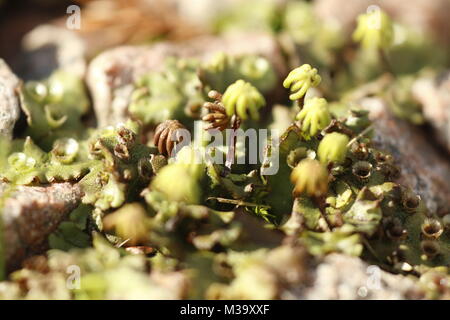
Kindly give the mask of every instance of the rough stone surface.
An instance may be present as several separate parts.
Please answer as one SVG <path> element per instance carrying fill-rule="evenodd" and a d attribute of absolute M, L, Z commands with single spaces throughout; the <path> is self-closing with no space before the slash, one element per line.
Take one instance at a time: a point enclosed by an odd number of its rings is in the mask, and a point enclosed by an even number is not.
<path fill-rule="evenodd" d="M 270 60 L 279 74 L 284 75 L 286 71 L 280 50 L 274 38 L 268 35 L 259 34 L 241 34 L 227 36 L 223 38 L 213 37 L 202 37 L 179 43 L 161 43 L 151 46 L 125 46 L 112 49 L 101 54 L 90 63 L 87 74 L 87 82 L 91 92 L 98 121 L 99 127 L 115 124 L 124 121 L 127 116 L 126 111 L 133 88 L 133 82 L 147 72 L 161 69 L 164 59 L 169 56 L 174 56 L 186 58 L 191 57 L 197 57 L 203 61 L 210 59 L 214 54 L 221 51 L 231 55 L 250 54 L 259 54 Z"/>
<path fill-rule="evenodd" d="M 375 144 L 381 149 L 390 152 L 401 170 L 401 174 L 398 182 L 413 189 L 425 202 L 430 212 L 447 213 L 450 209 L 450 164 L 446 156 L 441 153 L 430 141 L 429 137 L 425 136 L 421 129 L 405 121 L 395 118 L 389 111 L 385 101 L 379 98 L 364 98 L 359 101 L 360 105 L 370 111 L 370 118 L 374 120 L 375 132 Z"/>
<path fill-rule="evenodd" d="M 15 122 L 19 119 L 20 113 L 19 100 L 17 94 L 16 94 L 21 82 L 12 72 L 5 62 L 0 58 L 0 136 L 3 136 L 11 140 Z"/>
<path fill-rule="evenodd" d="M 431 76 L 418 79 L 414 84 L 412 88 L 412 95 L 421 103 L 423 113 L 427 121 L 428 121 L 435 131 L 435 137 L 450 153 L 450 71 L 447 71 L 435 77 Z"/>
<path fill-rule="evenodd" d="M 27 80 L 31 79 L 36 80 L 48 77 L 53 71 L 57 69 L 66 71 L 81 77 L 84 76 L 86 69 L 86 62 L 85 58 L 86 50 L 86 45 L 80 36 L 75 32 L 68 29 L 63 26 L 45 25 L 40 25 L 25 35 L 22 42 L 23 55 L 19 69 L 19 73 Z"/>
<path fill-rule="evenodd" d="M 2 214 L 7 264 L 10 269 L 16 267 L 20 261 L 32 253 L 41 246 L 49 234 L 54 231 L 67 214 L 77 207 L 81 199 L 81 192 L 77 185 L 69 183 L 57 183 L 46 186 L 18 186 L 14 187 L 6 183 L 0 183 L 0 195 L 2 203 Z"/>
<path fill-rule="evenodd" d="M 413 280 L 401 275 L 396 275 L 386 272 L 375 266 L 371 266 L 364 262 L 359 258 L 347 256 L 342 254 L 330 254 L 324 258 L 322 262 L 316 268 L 312 270 L 313 278 L 312 286 L 302 288 L 295 298 L 300 299 L 326 299 L 353 300 L 357 299 L 362 300 L 372 300 L 385 299 L 389 300 L 410 299 L 419 299 L 423 297 L 421 291 Z"/>
<path fill-rule="evenodd" d="M 388 13 L 398 21 L 411 27 L 418 31 L 425 31 L 444 43 L 449 44 L 450 42 L 449 34 L 450 30 L 450 1 L 446 0 L 398 0 L 394 1 L 390 0 L 380 0 L 380 6 L 385 9 Z"/>

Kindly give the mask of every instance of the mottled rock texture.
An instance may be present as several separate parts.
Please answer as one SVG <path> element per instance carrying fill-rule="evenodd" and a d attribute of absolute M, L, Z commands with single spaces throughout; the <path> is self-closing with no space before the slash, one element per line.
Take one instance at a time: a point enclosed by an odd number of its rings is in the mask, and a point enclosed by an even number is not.
<path fill-rule="evenodd" d="M 450 71 L 446 71 L 438 75 L 420 78 L 415 82 L 412 88 L 412 93 L 415 99 L 421 103 L 423 113 L 425 118 L 435 131 L 435 138 L 450 153 Z"/>
<path fill-rule="evenodd" d="M 385 300 L 414 299 L 421 299 L 423 295 L 417 285 L 413 280 L 401 275 L 397 275 L 391 274 L 382 270 L 376 266 L 371 266 L 364 262 L 359 258 L 347 256 L 342 254 L 330 254 L 324 258 L 322 262 L 312 271 L 314 279 L 311 286 L 304 288 L 296 298 L 303 299 L 328 299 L 351 300 L 360 299 L 369 300 L 387 299 Z"/>
<path fill-rule="evenodd" d="M 405 121 L 394 117 L 389 110 L 385 101 L 379 98 L 365 98 L 358 101 L 362 106 L 370 111 L 370 118 L 374 121 L 375 131 L 375 143 L 381 149 L 387 151 L 393 155 L 396 163 L 401 171 L 400 177 L 398 182 L 413 189 L 425 202 L 430 212 L 436 212 L 439 214 L 444 214 L 449 211 L 450 199 L 450 163 L 445 155 L 441 153 L 431 141 L 432 137 L 427 137 L 421 129 Z"/>
<path fill-rule="evenodd" d="M 17 91 L 21 83 L 20 81 L 4 61 L 0 58 L 0 136 L 3 136 L 11 140 L 15 122 L 19 119 L 20 113 L 19 100 L 17 95 Z"/>
<path fill-rule="evenodd" d="M 18 69 L 21 76 L 25 79 L 30 79 L 39 80 L 47 77 L 55 70 L 63 70 L 81 77 L 84 76 L 87 66 L 85 58 L 86 52 L 86 45 L 82 38 L 74 31 L 68 29 L 64 26 L 58 26 L 50 25 L 40 25 L 25 35 L 22 42 L 23 55 Z"/>
<path fill-rule="evenodd" d="M 23 259 L 31 254 L 44 245 L 48 235 L 56 229 L 59 224 L 66 216 L 70 212 L 77 207 L 81 199 L 81 192 L 77 185 L 69 183 L 56 183 L 44 186 L 15 186 L 5 183 L 0 183 L 1 210 L 6 252 L 6 258 L 7 264 L 10 269 L 16 267 Z"/>

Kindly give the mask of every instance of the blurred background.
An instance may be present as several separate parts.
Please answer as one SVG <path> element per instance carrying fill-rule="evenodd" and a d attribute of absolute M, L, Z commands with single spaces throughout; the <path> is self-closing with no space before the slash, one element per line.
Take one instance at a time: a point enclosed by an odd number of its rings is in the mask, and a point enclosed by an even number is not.
<path fill-rule="evenodd" d="M 394 42 L 386 53 L 392 69 L 399 79 L 392 109 L 396 116 L 406 119 L 416 125 L 429 124 L 439 132 L 437 140 L 443 140 L 444 149 L 450 150 L 450 127 L 446 119 L 448 113 L 444 97 L 437 103 L 422 104 L 436 94 L 431 89 L 422 95 L 423 87 L 410 98 L 414 80 L 430 74 L 437 77 L 450 67 L 450 0 L 310 0 L 81 0 L 75 1 L 53 0 L 0 0 L 0 55 L 20 78 L 27 81 L 44 79 L 57 69 L 67 70 L 84 78 L 93 58 L 106 50 L 123 45 L 141 45 L 167 41 L 180 42 L 194 38 L 202 40 L 182 45 L 184 56 L 195 56 L 200 53 L 224 50 L 209 45 L 211 38 L 201 36 L 218 36 L 217 41 L 223 42 L 222 37 L 230 33 L 241 33 L 246 52 L 258 52 L 264 45 L 253 34 L 262 35 L 276 47 L 271 54 L 269 46 L 262 50 L 276 66 L 280 79 L 289 70 L 304 62 L 318 67 L 331 89 L 323 93 L 330 98 L 338 99 L 359 85 L 378 79 L 385 71 L 377 53 L 369 50 L 361 50 L 352 38 L 358 16 L 376 6 L 385 11 L 394 21 Z M 242 44 L 237 44 L 232 48 L 225 48 L 229 51 L 242 51 Z M 161 64 L 154 56 L 152 65 L 157 66 Z"/>
<path fill-rule="evenodd" d="M 378 5 L 392 16 L 394 20 L 407 27 L 407 32 L 403 32 L 403 37 L 411 37 L 411 32 L 415 32 L 414 39 L 416 47 L 424 41 L 448 48 L 450 40 L 450 0 L 402 0 L 398 1 L 380 0 L 376 1 L 362 0 L 328 0 L 306 1 L 284 0 L 91 0 L 66 1 L 62 0 L 0 0 L 0 55 L 18 73 L 26 79 L 35 76 L 41 76 L 42 70 L 25 70 L 29 68 L 33 69 L 34 60 L 30 60 L 30 53 L 41 63 L 48 63 L 49 53 L 63 47 L 68 47 L 72 57 L 78 54 L 90 59 L 105 49 L 124 44 L 150 43 L 161 39 L 176 40 L 184 40 L 203 34 L 230 32 L 234 30 L 257 30 L 279 35 L 287 32 L 296 44 L 317 42 L 315 38 L 327 42 L 330 48 L 342 46 L 348 39 L 354 28 L 357 15 L 366 11 L 370 5 Z M 81 29 L 70 30 L 75 36 L 69 34 L 66 27 L 67 19 L 72 15 L 66 12 L 69 6 L 75 4 L 81 8 Z M 316 22 L 326 25 L 326 32 L 318 32 Z M 55 28 L 42 28 L 43 24 Z M 448 56 L 448 50 L 443 54 Z"/>

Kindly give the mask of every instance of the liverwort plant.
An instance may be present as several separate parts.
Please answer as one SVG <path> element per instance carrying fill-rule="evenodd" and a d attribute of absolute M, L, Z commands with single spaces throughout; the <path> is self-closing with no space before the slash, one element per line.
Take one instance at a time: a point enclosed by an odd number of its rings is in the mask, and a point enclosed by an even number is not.
<path fill-rule="evenodd" d="M 231 128 L 233 131 L 230 138 L 230 148 L 227 155 L 226 166 L 229 170 L 234 160 L 236 139 L 235 134 L 240 125 L 240 120 L 247 120 L 248 116 L 255 121 L 259 120 L 259 109 L 265 105 L 265 100 L 262 94 L 251 84 L 240 79 L 238 80 L 227 88 L 222 97 L 222 103 L 225 108 L 226 115 L 231 118 Z"/>
<path fill-rule="evenodd" d="M 306 196 L 310 198 L 318 207 L 322 216 L 330 229 L 330 224 L 326 216 L 326 210 L 325 212 L 326 205 L 325 198 L 329 188 L 329 174 L 327 168 L 322 163 L 317 160 L 307 158 L 300 161 L 293 170 L 290 177 L 291 181 L 294 185 L 293 196 L 297 198 L 299 197 Z"/>
<path fill-rule="evenodd" d="M 387 58 L 386 51 L 393 43 L 394 34 L 393 23 L 389 16 L 378 7 L 369 7 L 369 8 L 366 14 L 361 14 L 357 20 L 357 27 L 353 34 L 353 40 L 360 43 L 363 48 L 370 49 L 378 49 L 381 60 L 384 66 L 388 72 L 393 73 L 392 68 Z M 370 8 L 374 8 L 374 10 L 369 10 Z"/>

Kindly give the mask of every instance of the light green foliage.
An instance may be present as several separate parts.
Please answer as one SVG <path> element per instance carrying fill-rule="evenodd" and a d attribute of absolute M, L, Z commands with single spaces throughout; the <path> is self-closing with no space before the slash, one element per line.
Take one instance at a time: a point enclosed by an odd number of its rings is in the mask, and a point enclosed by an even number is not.
<path fill-rule="evenodd" d="M 72 212 L 69 217 L 69 221 L 65 221 L 60 224 L 55 232 L 51 234 L 48 239 L 48 242 L 51 249 L 56 249 L 60 250 L 67 251 L 73 248 L 87 248 L 90 244 L 90 239 L 89 235 L 85 233 L 87 226 L 87 222 L 91 209 L 87 206 L 81 205 Z"/>
<path fill-rule="evenodd" d="M 132 115 L 147 124 L 157 124 L 170 119 L 177 119 L 189 126 L 189 119 L 199 117 L 200 108 L 205 99 L 208 92 L 212 89 L 222 92 L 230 85 L 240 79 L 247 81 L 263 92 L 267 92 L 275 87 L 276 75 L 273 67 L 267 59 L 254 55 L 230 56 L 219 52 L 209 60 L 203 63 L 195 59 L 183 59 L 172 57 L 166 59 L 164 69 L 159 72 L 151 72 L 143 76 L 135 85 L 129 110 Z M 166 106 L 161 109 L 161 105 Z"/>
<path fill-rule="evenodd" d="M 378 227 L 382 217 L 382 212 L 380 206 L 380 200 L 375 197 L 371 198 L 366 195 L 365 188 L 359 192 L 358 197 L 356 200 L 347 212 L 344 217 L 345 222 L 354 226 L 356 231 L 360 232 L 369 236 L 371 236 L 374 234 Z"/>
<path fill-rule="evenodd" d="M 349 112 L 347 107 L 346 112 L 347 110 L 345 125 L 352 130 L 355 134 L 359 134 L 363 132 L 365 130 L 371 125 L 371 121 L 370 121 L 368 116 L 369 112 L 366 110 L 355 109 L 351 109 Z M 370 136 L 369 132 L 366 136 Z"/>
<path fill-rule="evenodd" d="M 56 140 L 54 149 L 47 153 L 41 150 L 38 146 L 34 144 L 31 138 L 27 137 L 23 144 L 22 150 L 10 153 L 7 158 L 7 164 L 3 164 L 4 166 L 0 176 L 7 181 L 21 185 L 28 185 L 34 183 L 46 183 L 56 181 L 73 181 L 79 179 L 87 173 L 95 161 L 89 160 L 81 160 L 74 163 L 68 163 L 67 158 L 67 151 L 73 159 L 77 157 L 76 153 L 79 152 L 72 146 L 67 150 L 60 151 L 61 144 L 66 144 L 67 141 Z"/>
<path fill-rule="evenodd" d="M 336 229 L 331 232 L 317 232 L 307 231 L 303 233 L 301 237 L 311 254 L 320 256 L 328 253 L 339 252 L 354 256 L 359 256 L 363 250 L 363 246 L 361 243 L 361 236 L 354 233 L 355 229 L 351 226 L 345 225 L 340 228 Z"/>
<path fill-rule="evenodd" d="M 153 180 L 151 184 L 151 188 L 163 193 L 169 200 L 179 202 L 184 202 L 188 204 L 196 204 L 200 203 L 201 193 L 201 182 L 205 175 L 205 170 L 206 168 L 203 162 L 204 161 L 198 153 L 199 151 L 189 146 L 185 146 L 177 155 L 176 162 L 170 164 L 164 167 Z"/>
<path fill-rule="evenodd" d="M 68 252 L 53 250 L 48 251 L 48 258 L 46 262 L 49 271 L 44 275 L 35 270 L 23 269 L 11 274 L 11 279 L 18 282 L 8 282 L 9 289 L 1 293 L 2 298 L 19 299 L 108 299 L 167 299 L 182 298 L 182 295 L 178 295 L 168 287 L 161 284 L 155 279 L 149 278 L 146 269 L 146 260 L 144 255 L 127 255 L 124 250 L 112 247 L 102 236 L 96 235 L 93 242 L 93 248 L 81 249 L 73 249 Z M 68 278 L 68 271 L 72 275 L 80 275 L 81 279 L 77 283 L 78 277 Z M 33 290 L 26 290 L 27 286 L 32 286 Z M 172 278 L 178 274 L 171 273 Z M 18 287 L 19 282 L 25 285 Z M 178 276 L 182 276 L 181 272 Z"/>
<path fill-rule="evenodd" d="M 133 245 L 145 243 L 148 238 L 149 222 L 145 208 L 138 203 L 130 203 L 124 205 L 119 209 L 105 217 L 103 223 L 106 230 L 115 229 L 115 234 L 122 239 L 127 241 L 129 245 Z"/>
<path fill-rule="evenodd" d="M 297 2 L 289 2 L 286 9 L 284 19 L 284 26 L 296 42 L 304 44 L 313 41 L 317 34 L 320 29 L 320 24 L 318 20 L 314 15 L 314 11 L 310 3 L 299 1 Z"/>
<path fill-rule="evenodd" d="M 87 204 L 91 204 L 103 211 L 121 206 L 127 197 L 137 193 L 144 188 L 150 179 L 159 168 L 164 165 L 164 161 L 161 161 L 162 156 L 158 156 L 156 150 L 139 143 L 139 128 L 136 123 L 131 121 L 126 124 L 104 129 L 94 135 L 89 141 L 90 156 L 96 159 L 95 165 L 92 166 L 90 172 L 80 181 L 80 185 L 85 194 L 83 198 L 83 203 Z"/>
<path fill-rule="evenodd" d="M 129 109 L 130 113 L 147 124 L 155 124 L 163 122 L 165 120 L 177 118 L 181 120 L 185 119 L 187 110 L 203 103 L 203 96 L 201 90 L 201 84 L 196 72 L 199 63 L 195 60 L 168 58 L 165 62 L 165 66 L 162 71 L 149 73 L 142 77 L 136 84 L 136 88 L 132 96 L 132 100 Z"/>
<path fill-rule="evenodd" d="M 200 66 L 199 73 L 202 83 L 207 87 L 206 90 L 212 89 L 223 93 L 229 85 L 240 79 L 250 83 L 263 93 L 267 93 L 275 87 L 277 78 L 276 74 L 272 65 L 266 58 L 255 55 L 246 55 L 234 56 L 228 55 L 222 52 L 218 52 L 208 61 Z"/>
<path fill-rule="evenodd" d="M 229 251 L 225 254 L 217 255 L 216 264 L 226 265 L 222 272 L 226 276 L 231 270 L 234 275 L 234 279 L 227 284 L 221 283 L 213 283 L 208 289 L 206 296 L 211 299 L 275 299 L 279 298 L 282 291 L 296 286 L 300 283 L 305 280 L 306 274 L 305 272 L 306 256 L 304 252 L 300 247 L 284 245 L 270 250 L 262 249 L 246 252 Z M 289 275 L 286 274 L 281 266 L 283 266 L 290 270 Z"/>
<path fill-rule="evenodd" d="M 192 175 L 186 167 L 175 164 L 171 164 L 162 169 L 156 178 L 152 181 L 152 188 L 164 193 L 170 199 L 174 201 L 181 201 L 192 204 L 199 203 L 201 191 L 198 184 L 198 180 Z"/>
<path fill-rule="evenodd" d="M 256 201 L 258 201 L 266 195 L 266 191 L 264 187 L 264 182 L 259 174 L 256 170 L 251 171 L 247 174 L 231 174 L 224 176 L 223 174 L 225 167 L 218 164 L 212 164 L 207 166 L 207 173 L 209 180 L 212 196 L 224 196 L 229 197 L 238 202 L 248 200 L 251 198 Z M 263 208 L 254 207 L 246 209 L 257 212 Z"/>
<path fill-rule="evenodd" d="M 89 109 L 89 103 L 82 79 L 68 73 L 61 71 L 55 71 L 48 79 L 38 82 L 27 82 L 20 92 L 21 106 L 27 117 L 28 128 L 26 133 L 37 143 L 44 148 L 50 148 L 55 140 L 59 138 L 73 136 L 74 131 L 80 139 L 85 131 L 80 119 Z"/>

